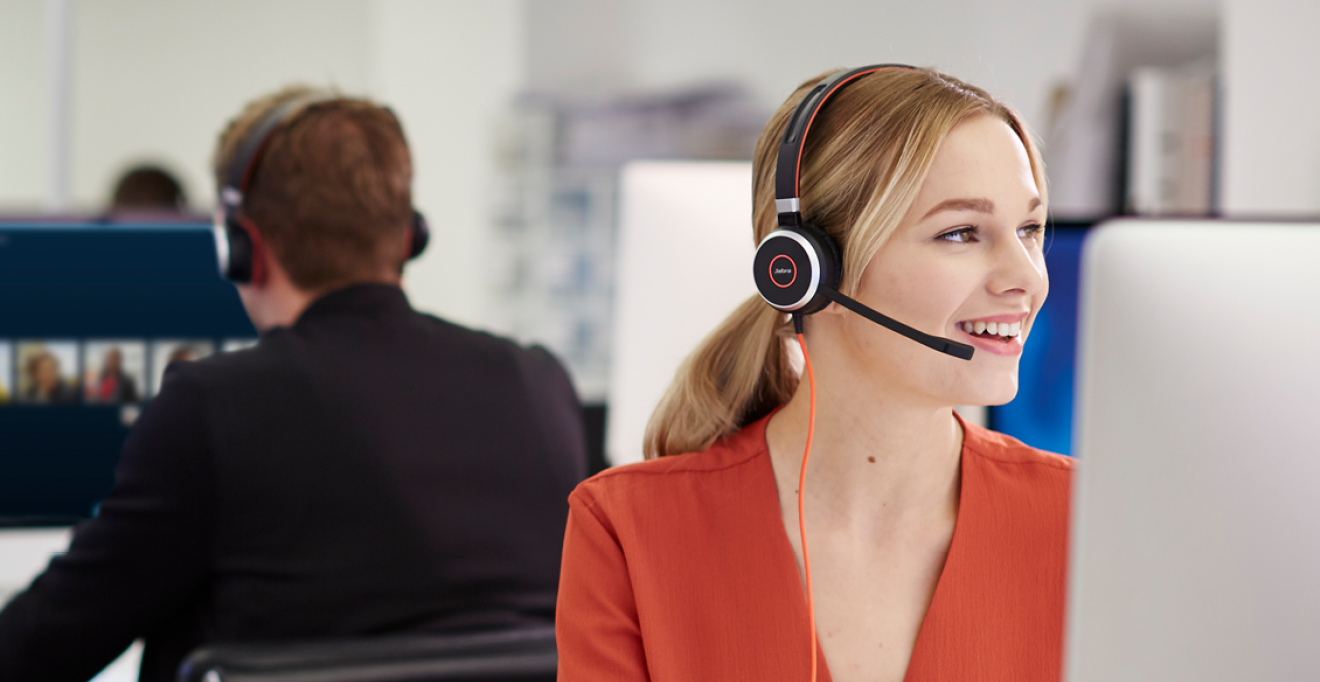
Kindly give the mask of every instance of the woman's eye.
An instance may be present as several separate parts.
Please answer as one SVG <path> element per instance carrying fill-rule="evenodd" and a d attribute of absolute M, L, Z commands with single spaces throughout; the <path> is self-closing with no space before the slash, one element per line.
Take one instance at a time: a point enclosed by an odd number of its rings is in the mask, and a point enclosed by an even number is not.
<path fill-rule="evenodd" d="M 969 226 L 950 231 L 939 235 L 937 239 L 951 242 L 962 243 L 970 243 L 974 241 L 977 231 L 976 227 Z"/>
<path fill-rule="evenodd" d="M 1019 228 L 1018 233 L 1020 238 L 1031 238 L 1038 241 L 1043 233 L 1044 229 L 1042 225 L 1033 223 Z"/>

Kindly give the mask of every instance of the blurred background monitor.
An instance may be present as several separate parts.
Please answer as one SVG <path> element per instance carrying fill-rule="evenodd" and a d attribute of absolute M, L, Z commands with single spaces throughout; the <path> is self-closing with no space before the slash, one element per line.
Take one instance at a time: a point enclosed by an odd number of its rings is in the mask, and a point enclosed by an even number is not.
<path fill-rule="evenodd" d="M 1143 681 L 1320 680 L 1320 657 L 1314 653 L 1320 631 L 1320 546 L 1315 537 L 1320 511 L 1320 452 L 1313 423 L 1320 408 L 1320 356 L 1312 348 L 1320 332 L 1320 224 L 1128 220 L 1100 226 L 1088 240 L 1084 256 L 1079 372 L 1077 452 L 1080 460 L 1074 505 L 1066 678 L 1072 682 Z"/>
<path fill-rule="evenodd" d="M 1074 376 L 1080 263 L 1083 242 L 1090 227 L 1089 222 L 1054 222 L 1049 225 L 1044 249 L 1050 284 L 1049 297 L 1034 322 L 1020 362 L 1019 390 L 1013 402 L 989 409 L 988 420 L 991 428 L 1015 437 L 1034 447 L 1066 455 L 1072 454 Z"/>
<path fill-rule="evenodd" d="M 742 162 L 708 162 L 644 161 L 627 164 L 621 175 L 620 232 L 616 258 L 618 275 L 614 303 L 613 350 L 606 430 L 606 450 L 611 465 L 641 461 L 645 426 L 683 361 L 698 343 L 738 306 L 756 293 L 750 265 L 755 248 L 751 222 L 751 164 Z"/>
<path fill-rule="evenodd" d="M 113 471 L 131 423 L 154 394 L 170 358 L 195 358 L 218 349 L 233 348 L 257 338 L 233 287 L 218 276 L 210 224 L 0 223 L 0 524 L 62 524 L 89 516 L 113 483 Z"/>

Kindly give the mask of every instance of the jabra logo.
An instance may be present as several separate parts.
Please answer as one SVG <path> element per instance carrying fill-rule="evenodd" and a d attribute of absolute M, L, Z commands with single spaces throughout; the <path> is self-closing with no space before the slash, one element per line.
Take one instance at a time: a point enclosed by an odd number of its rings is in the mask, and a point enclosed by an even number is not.
<path fill-rule="evenodd" d="M 797 269 L 796 263 L 788 255 L 780 254 L 771 259 L 768 270 L 771 282 L 777 287 L 782 289 L 790 286 L 796 281 Z"/>

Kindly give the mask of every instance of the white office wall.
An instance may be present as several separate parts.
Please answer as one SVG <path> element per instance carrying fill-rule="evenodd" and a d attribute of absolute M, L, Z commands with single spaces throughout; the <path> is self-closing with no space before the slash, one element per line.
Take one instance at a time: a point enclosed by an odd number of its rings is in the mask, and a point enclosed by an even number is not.
<path fill-rule="evenodd" d="M 45 173 L 46 104 L 43 1 L 39 0 L 4 0 L 0 5 L 0 205 L 13 210 L 33 212 L 41 208 L 43 197 Z"/>
<path fill-rule="evenodd" d="M 562 60 L 561 67 L 537 66 L 536 85 L 576 87 L 584 81 L 570 69 L 581 47 L 561 58 L 562 44 L 587 45 L 628 73 L 623 82 L 631 89 L 672 86 L 698 80 L 728 79 L 746 83 L 766 108 L 778 105 L 800 81 L 831 68 L 895 61 L 938 67 L 987 89 L 1021 110 L 1033 128 L 1042 132 L 1047 122 L 1050 90 L 1055 83 L 1067 79 L 1079 65 L 1089 17 L 1115 4 L 1107 0 L 991 0 L 980 2 L 964 0 L 817 0 L 809 4 L 796 0 L 620 0 L 624 13 L 598 12 L 596 21 L 558 28 L 554 38 L 532 42 L 533 62 Z M 539 16 L 579 14 L 601 0 L 536 0 L 532 11 Z M 1152 9 L 1216 7 L 1219 0 L 1145 0 L 1140 7 Z"/>
<path fill-rule="evenodd" d="M 136 161 L 155 161 L 173 169 L 184 181 L 194 208 L 208 208 L 213 201 L 208 169 L 211 150 L 221 126 L 253 96 L 291 82 L 304 82 L 361 92 L 367 85 L 371 0 L 234 0 L 223 3 L 175 2 L 168 0 L 67 0 L 72 26 L 70 52 L 69 186 L 72 210 L 94 210 L 107 203 L 117 173 Z M 7 211 L 27 212 L 40 207 L 46 198 L 47 138 L 51 122 L 46 65 L 45 5 L 44 0 L 5 0 L 0 3 L 0 207 Z"/>
<path fill-rule="evenodd" d="M 524 86 L 526 66 L 525 2 L 516 0 L 376 0 L 372 35 L 372 92 L 392 106 L 399 115 L 409 137 L 414 159 L 414 204 L 428 216 L 433 238 L 426 254 L 406 270 L 405 287 L 415 307 L 467 324 L 486 326 L 484 258 L 491 221 L 490 187 L 495 168 L 497 124 L 512 98 Z"/>
<path fill-rule="evenodd" d="M 1222 28 L 1223 114 L 1222 204 L 1225 214 L 1252 217 L 1320 214 L 1320 49 L 1315 38 L 1320 32 L 1320 4 L 1312 0 L 1224 0 Z"/>
<path fill-rule="evenodd" d="M 251 98 L 287 84 L 335 85 L 349 92 L 361 92 L 369 85 L 369 0 L 228 0 L 222 3 L 180 2 L 169 0 L 74 1 L 71 184 L 71 195 L 75 208 L 96 208 L 106 203 L 117 175 L 132 161 L 147 160 L 163 163 L 183 177 L 193 208 L 208 209 L 214 200 L 208 167 L 220 128 Z"/>
<path fill-rule="evenodd" d="M 629 0 L 526 0 L 525 5 L 530 29 L 527 34 L 527 84 L 535 89 L 569 90 L 577 92 L 600 93 L 627 87 L 631 78 L 629 54 L 632 37 L 625 28 Z"/>
<path fill-rule="evenodd" d="M 937 67 L 989 90 L 1022 110 L 1034 128 L 1043 128 L 1046 96 L 1053 82 L 1066 77 L 1078 62 L 1090 2 L 1057 2 L 1050 0 L 996 0 L 988 3 L 957 0 L 903 1 L 823 0 L 807 3 L 790 0 L 731 0 L 715 3 L 698 0 L 670 0 L 664 3 L 635 2 L 636 72 L 642 83 L 676 82 L 699 75 L 724 76 L 747 81 L 766 106 L 776 106 L 804 79 L 833 68 L 891 61 Z"/>

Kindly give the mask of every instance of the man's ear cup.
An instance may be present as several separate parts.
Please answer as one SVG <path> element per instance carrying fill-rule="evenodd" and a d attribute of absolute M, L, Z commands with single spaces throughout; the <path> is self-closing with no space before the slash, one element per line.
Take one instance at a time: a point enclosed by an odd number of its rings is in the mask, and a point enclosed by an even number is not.
<path fill-rule="evenodd" d="M 251 236 L 243 226 L 239 225 L 237 220 L 231 218 L 224 221 L 225 233 L 228 243 L 228 257 L 224 274 L 225 278 L 235 283 L 246 284 L 252 282 L 254 260 L 253 245 Z"/>
<path fill-rule="evenodd" d="M 418 211 L 414 209 L 412 213 L 411 233 L 410 238 L 408 259 L 415 259 L 423 253 L 429 243 L 430 237 L 430 233 L 429 226 L 424 216 Z"/>

